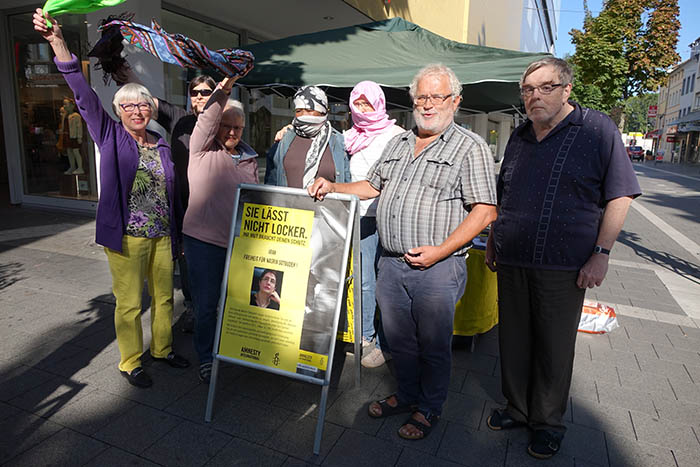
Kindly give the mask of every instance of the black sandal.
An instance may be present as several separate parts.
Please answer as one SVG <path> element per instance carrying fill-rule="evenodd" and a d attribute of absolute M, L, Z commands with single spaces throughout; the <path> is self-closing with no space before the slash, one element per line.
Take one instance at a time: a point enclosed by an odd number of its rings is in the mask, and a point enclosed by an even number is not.
<path fill-rule="evenodd" d="M 375 403 L 379 404 L 381 410 L 381 414 L 374 414 L 371 409 L 372 405 L 371 403 L 368 408 L 368 413 L 370 417 L 375 418 L 383 418 L 403 413 L 412 412 L 416 410 L 416 406 L 412 404 L 400 404 L 398 398 L 396 394 L 391 395 L 382 400 L 375 401 Z M 388 404 L 387 400 L 393 397 L 397 400 L 397 406 L 392 406 Z"/>
<path fill-rule="evenodd" d="M 427 413 L 421 411 L 427 421 L 431 425 L 427 425 L 413 418 L 413 414 L 402 424 L 398 431 L 398 434 L 401 438 L 414 441 L 421 440 L 427 438 L 430 433 L 440 420 L 440 416 L 429 412 Z M 417 428 L 421 434 L 419 437 L 413 437 L 402 434 L 401 428 L 407 425 L 411 425 Z"/>

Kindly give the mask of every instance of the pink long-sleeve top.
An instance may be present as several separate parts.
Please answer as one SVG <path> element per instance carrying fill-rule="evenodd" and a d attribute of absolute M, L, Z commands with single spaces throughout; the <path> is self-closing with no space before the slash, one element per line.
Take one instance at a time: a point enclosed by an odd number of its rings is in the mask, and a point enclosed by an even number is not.
<path fill-rule="evenodd" d="M 183 222 L 183 233 L 198 240 L 227 248 L 237 186 L 242 183 L 258 184 L 258 173 L 257 154 L 249 145 L 241 141 L 236 148 L 241 155 L 232 156 L 216 137 L 228 96 L 218 88 L 212 95 L 203 111 L 199 116 L 190 140 L 190 157 L 188 169 L 188 176 L 190 188 L 189 203 Z"/>

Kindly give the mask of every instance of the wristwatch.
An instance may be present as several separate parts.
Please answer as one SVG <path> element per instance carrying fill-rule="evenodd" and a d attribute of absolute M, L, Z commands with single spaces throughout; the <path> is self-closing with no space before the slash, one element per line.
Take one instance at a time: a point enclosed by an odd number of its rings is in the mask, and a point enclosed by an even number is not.
<path fill-rule="evenodd" d="M 604 248 L 599 245 L 596 245 L 594 248 L 593 253 L 596 254 L 603 254 L 608 255 L 610 254 L 610 250 Z"/>

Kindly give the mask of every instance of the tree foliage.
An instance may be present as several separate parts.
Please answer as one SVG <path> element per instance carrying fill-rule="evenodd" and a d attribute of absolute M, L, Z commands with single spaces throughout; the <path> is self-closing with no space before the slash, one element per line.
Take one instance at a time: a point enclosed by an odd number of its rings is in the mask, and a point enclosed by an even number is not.
<path fill-rule="evenodd" d="M 626 116 L 625 123 L 624 132 L 638 132 L 645 133 L 654 128 L 653 121 L 647 118 L 649 105 L 657 105 L 658 97 L 658 93 L 649 93 L 641 95 L 633 96 L 625 100 L 624 111 Z"/>
<path fill-rule="evenodd" d="M 678 0 L 606 0 L 599 15 L 595 17 L 591 15 L 584 0 L 586 14 L 582 30 L 575 29 L 570 32 L 576 51 L 571 61 L 577 66 L 580 84 L 594 86 L 601 91 L 601 110 L 609 110 L 631 96 L 656 90 L 665 80 L 668 68 L 679 61 L 680 57 L 675 51 L 680 28 Z"/>

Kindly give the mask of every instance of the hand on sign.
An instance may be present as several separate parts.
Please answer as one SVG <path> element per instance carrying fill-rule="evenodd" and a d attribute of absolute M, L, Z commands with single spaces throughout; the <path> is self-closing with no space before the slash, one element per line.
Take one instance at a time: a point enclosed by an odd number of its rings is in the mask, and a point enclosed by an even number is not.
<path fill-rule="evenodd" d="M 322 177 L 318 177 L 307 189 L 307 191 L 310 196 L 315 198 L 318 200 L 323 200 L 326 194 L 333 192 L 333 183 L 329 181 Z"/>

